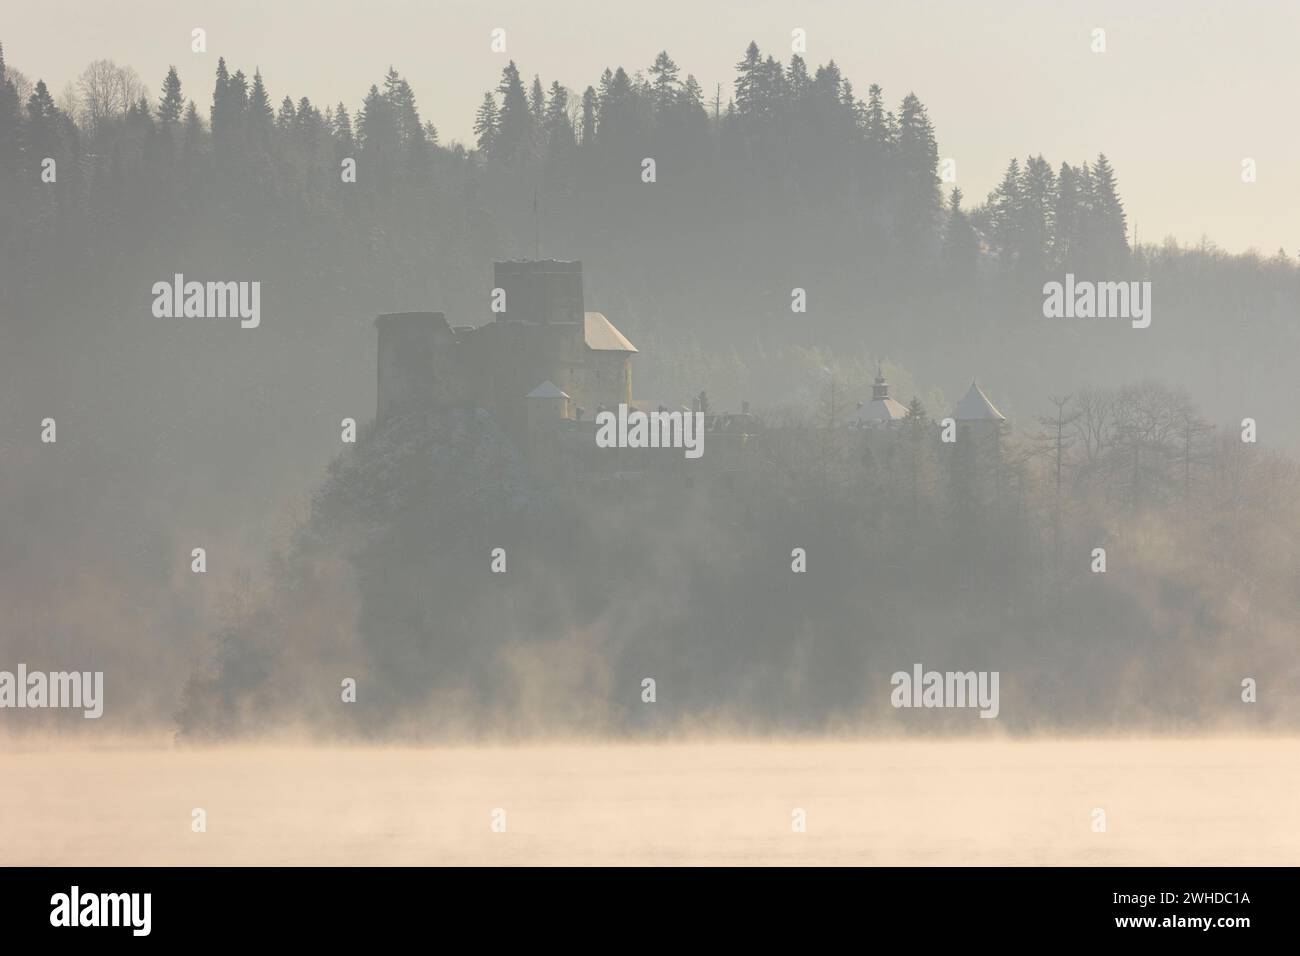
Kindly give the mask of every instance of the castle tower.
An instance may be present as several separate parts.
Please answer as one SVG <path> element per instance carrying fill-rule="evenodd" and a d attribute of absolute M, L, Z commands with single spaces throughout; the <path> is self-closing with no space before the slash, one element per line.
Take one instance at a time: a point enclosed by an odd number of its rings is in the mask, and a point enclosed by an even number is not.
<path fill-rule="evenodd" d="M 631 402 L 631 356 L 638 351 L 604 315 L 584 310 L 582 265 L 579 261 L 523 260 L 494 262 L 494 288 L 504 293 L 503 310 L 484 325 L 451 327 L 441 312 L 408 312 L 379 315 L 377 419 L 384 419 L 408 408 L 427 407 L 438 409 L 477 407 L 486 409 L 513 438 L 522 442 L 529 428 L 531 408 L 540 397 L 530 393 L 543 381 L 566 397 L 562 418 L 574 414 L 579 407 L 589 414 L 599 405 L 610 407 Z"/>
<path fill-rule="evenodd" d="M 557 480 L 562 469 L 561 441 L 558 426 L 570 417 L 570 397 L 549 380 L 534 388 L 525 398 L 527 425 L 527 438 L 526 445 L 529 467 L 535 475 L 550 480 Z"/>
<path fill-rule="evenodd" d="M 548 380 L 531 391 L 525 398 L 530 431 L 534 431 L 546 424 L 569 418 L 569 396 Z"/>
<path fill-rule="evenodd" d="M 497 313 L 496 320 L 476 329 L 471 337 L 466 366 L 478 380 L 484 403 L 512 432 L 521 433 L 528 424 L 524 398 L 541 382 L 548 381 L 569 397 L 571 414 L 579 406 L 589 415 L 599 405 L 610 407 L 631 401 L 631 356 L 637 350 L 601 313 L 585 311 L 581 261 L 515 260 L 494 262 L 494 285 L 504 293 L 504 312 Z"/>
<path fill-rule="evenodd" d="M 456 404 L 462 400 L 450 365 L 456 337 L 442 312 L 404 312 L 380 315 L 376 320 L 378 336 L 377 389 L 377 419 L 383 419 L 397 413 L 419 407 L 434 407 Z"/>
<path fill-rule="evenodd" d="M 953 410 L 951 416 L 956 423 L 956 439 L 951 456 L 952 479 L 951 494 L 971 505 L 984 507 L 996 502 L 1002 476 L 1001 439 L 1007 420 L 973 379 L 966 394 Z"/>
<path fill-rule="evenodd" d="M 497 316 L 500 321 L 520 321 L 551 325 L 574 324 L 580 333 L 584 317 L 582 266 L 580 261 L 536 260 L 512 260 L 494 262 L 494 286 L 504 291 L 505 297 L 505 311 Z"/>
<path fill-rule="evenodd" d="M 1006 418 L 992 403 L 973 378 L 971 385 L 966 394 L 953 411 L 952 416 L 957 423 L 967 423 L 970 428 L 989 434 L 1000 435 Z"/>

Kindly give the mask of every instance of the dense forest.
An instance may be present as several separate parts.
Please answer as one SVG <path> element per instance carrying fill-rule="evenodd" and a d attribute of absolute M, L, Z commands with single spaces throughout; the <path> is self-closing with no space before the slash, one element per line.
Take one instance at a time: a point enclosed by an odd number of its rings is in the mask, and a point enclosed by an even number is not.
<path fill-rule="evenodd" d="M 828 385 L 815 423 L 760 433 L 744 481 L 676 482 L 659 478 L 576 489 L 534 480 L 510 442 L 486 415 L 463 411 L 414 413 L 385 422 L 331 467 L 301 524 L 275 553 L 266 580 L 240 586 L 186 686 L 178 723 L 185 737 L 203 739 L 288 727 L 314 736 L 640 734 L 708 730 L 775 732 L 1109 732 L 1145 728 L 1281 729 L 1298 721 L 1293 626 L 1300 474 L 1294 462 L 1209 430 L 1179 391 L 1145 383 L 1064 397 L 1022 439 L 1008 439 L 995 481 L 976 487 L 962 456 L 941 454 L 928 414 L 918 401 L 893 441 L 863 456 Z M 887 706 L 886 678 L 914 661 L 1001 672 L 1003 705 L 998 731 L 965 713 L 900 715 Z M 1245 708 L 1239 694 L 1247 677 L 1268 691 Z M 360 688 L 356 706 L 338 706 L 344 676 Z M 646 707 L 639 692 L 648 677 L 657 682 L 657 707 Z M 500 547 L 508 573 L 489 573 L 489 556 Z M 807 573 L 791 571 L 795 547 L 807 557 Z"/>
<path fill-rule="evenodd" d="M 273 94 L 263 76 L 217 62 L 215 77 L 186 88 L 174 68 L 151 90 L 128 67 L 97 61 L 59 95 L 10 67 L 0 82 L 0 267 L 9 324 L 35 324 L 44 311 L 79 311 L 78 290 L 94 287 L 97 311 L 131 315 L 161 262 L 194 263 L 215 274 L 254 274 L 273 287 L 281 324 L 322 333 L 326 316 L 358 319 L 386 310 L 439 307 L 463 323 L 485 321 L 491 258 L 534 253 L 585 260 L 590 297 L 647 349 L 641 375 L 654 392 L 697 390 L 704 375 L 730 404 L 774 389 L 689 360 L 694 345 L 748 362 L 769 348 L 825 346 L 894 357 L 933 383 L 979 374 L 1000 384 L 1008 402 L 1032 401 L 1076 362 L 1113 384 L 1163 365 L 1204 401 L 1220 369 L 1293 343 L 1300 274 L 1288 254 L 1227 256 L 1211 247 L 1131 246 L 1116 172 L 1103 154 L 1055 165 L 1038 154 L 1010 160 L 999 186 L 978 205 L 941 183 L 937 132 L 921 99 L 910 93 L 894 108 L 875 84 L 861 97 L 832 61 L 812 69 L 797 55 L 784 64 L 751 44 L 737 64 L 733 90 L 706 91 L 664 51 L 644 70 L 610 69 L 580 92 L 508 66 L 477 112 L 474 144 L 446 144 L 419 111 L 411 86 L 393 69 L 353 107 Z M 1108 330 L 1044 324 L 1040 309 L 1042 280 L 1065 272 L 1111 280 L 1150 278 L 1156 290 L 1155 331 L 1118 344 Z M 1280 400 L 1269 375 L 1249 375 L 1245 399 L 1261 403 Z M 1030 364 L 1004 354 L 1011 335 L 1036 357 Z M 807 290 L 807 313 L 791 313 L 791 290 Z M 58 183 L 41 182 L 46 157 L 57 161 Z M 1300 443 L 1295 425 L 1277 422 L 1288 444 Z M 356 182 L 344 182 L 341 163 L 356 160 Z M 85 280 L 72 288 L 57 278 L 69 269 Z M 655 160 L 655 182 L 641 181 L 646 158 Z"/>
<path fill-rule="evenodd" d="M 435 614 L 414 583 L 434 579 L 466 603 L 444 644 L 468 655 L 456 675 L 488 682 L 501 653 L 534 672 L 510 608 L 547 608 L 539 639 L 565 642 L 577 661 L 603 640 L 623 650 L 597 656 L 619 679 L 668 662 L 699 681 L 692 704 L 813 725 L 849 716 L 861 700 L 848 675 L 881 655 L 859 641 L 877 632 L 905 645 L 927 615 L 936 649 L 980 628 L 992 657 L 1056 627 L 1046 646 L 1072 649 L 1023 679 L 1043 706 L 1073 668 L 1108 688 L 1116 708 L 1076 701 L 1081 724 L 1124 709 L 1116 673 L 1152 680 L 1178 640 L 1194 634 L 1210 664 L 1246 615 L 1253 641 L 1233 667 L 1279 666 L 1294 558 L 1276 536 L 1297 528 L 1294 469 L 1267 449 L 1300 449 L 1293 366 L 1300 335 L 1300 273 L 1293 259 L 1131 241 L 1117 172 L 1105 156 L 1010 159 L 999 186 L 980 202 L 943 181 L 939 131 L 915 93 L 892 102 L 878 86 L 857 87 L 834 65 L 778 60 L 749 45 L 730 89 L 705 90 L 664 51 L 645 69 L 610 68 L 580 91 L 507 66 L 476 112 L 474 143 L 444 143 L 396 68 L 352 104 L 313 104 L 308 91 L 271 92 L 271 72 L 218 60 L 214 75 L 143 82 L 130 67 L 98 60 L 56 95 L 37 74 L 0 61 L 0 413 L 5 465 L 0 506 L 0 559 L 15 651 L 89 646 L 93 659 L 131 673 L 133 716 L 171 713 L 190 672 L 187 727 L 234 727 L 239 713 L 270 714 L 290 675 L 275 663 L 274 647 L 315 647 L 330 665 L 356 656 L 346 637 L 334 658 L 320 635 L 344 613 L 325 600 L 360 591 L 357 642 L 391 647 L 392 615 L 433 641 Z M 446 502 L 409 487 L 375 512 L 360 489 L 407 477 L 429 445 L 463 440 L 455 420 L 373 435 L 308 498 L 338 446 L 338 420 L 373 412 L 375 313 L 439 308 L 460 325 L 487 322 L 492 260 L 536 253 L 584 262 L 588 308 L 601 309 L 639 346 L 633 391 L 675 399 L 707 391 L 717 405 L 830 429 L 839 421 L 825 406 L 827 376 L 860 398 L 882 359 L 898 396 L 937 420 L 976 374 L 1016 426 L 995 534 L 983 535 L 979 566 L 999 569 L 976 604 L 934 599 L 969 588 L 953 553 L 934 471 L 918 452 L 884 486 L 909 490 L 900 502 L 868 485 L 859 462 L 844 462 L 828 486 L 769 467 L 775 487 L 744 530 L 703 503 L 606 564 L 566 568 L 592 588 L 571 594 L 559 569 L 518 575 L 513 604 L 470 590 L 451 554 L 479 552 L 483 529 L 454 524 Z M 150 286 L 179 272 L 200 279 L 260 279 L 265 287 L 262 328 L 163 323 L 149 315 Z M 1110 574 L 1107 586 L 1125 589 L 1102 648 L 1154 634 L 1137 658 L 1089 658 L 1098 595 L 1046 574 L 1070 554 L 1132 534 L 1147 575 Z M 1044 320 L 1041 284 L 1066 272 L 1102 280 L 1150 279 L 1155 293 L 1153 326 Z M 489 447 L 493 482 L 479 482 L 484 512 L 522 498 L 542 513 L 520 521 L 526 549 L 560 525 L 575 554 L 599 554 L 611 528 L 510 480 L 509 450 Z M 645 614 L 609 637 L 607 609 L 637 601 L 615 569 L 657 582 L 676 539 L 750 558 L 665 578 L 688 589 L 676 619 Z M 755 568 L 756 555 L 783 555 L 797 532 L 843 558 L 812 594 L 790 595 L 785 615 L 717 619 L 717 597 L 743 608 L 789 583 L 779 564 Z M 395 685 L 425 688 L 417 645 L 369 664 Z M 230 592 L 220 597 L 193 584 L 182 557 L 201 541 Z M 1189 611 L 1184 599 L 1226 565 L 1242 577 Z M 1177 691 L 1152 705 L 1169 720 L 1188 719 L 1202 702 Z M 865 587 L 854 574 L 868 554 L 899 556 Z M 1235 422 L 1258 419 L 1261 449 L 1233 444 Z M 60 421 L 56 449 L 27 440 L 46 415 Z M 742 646 L 754 669 L 718 671 Z M 408 564 L 407 589 L 377 572 Z M 1209 681 L 1184 643 L 1179 663 Z M 262 572 L 271 540 L 281 545 L 274 572 Z M 791 311 L 794 288 L 807 290 L 807 312 Z M 458 545 L 435 553 L 421 534 Z"/>
<path fill-rule="evenodd" d="M 154 98 L 130 69 L 103 60 L 91 65 L 57 102 L 45 84 L 8 69 L 0 83 L 0 162 L 13 215 L 5 239 L 6 278 L 27 276 L 32 265 L 49 257 L 101 259 L 103 240 L 130 228 L 160 244 L 184 237 L 181 223 L 220 209 L 245 248 L 263 242 L 277 213 L 294 213 L 307 226 L 338 234 L 334 245 L 309 249 L 318 265 L 346 259 L 370 288 L 335 278 L 332 294 L 445 298 L 477 317 L 482 293 L 461 275 L 483 276 L 482 257 L 526 250 L 542 238 L 549 251 L 621 249 L 640 260 L 646 289 L 622 289 L 623 295 L 662 294 L 662 275 L 702 261 L 726 280 L 706 294 L 741 294 L 729 312 L 771 314 L 771 267 L 809 287 L 849 259 L 904 298 L 917 280 L 964 288 L 975 282 L 984 258 L 1005 274 L 1036 279 L 1056 269 L 1109 276 L 1126 267 L 1130 255 L 1116 177 L 1105 156 L 1056 170 L 1041 156 L 1011 162 L 998 189 L 976 208 L 963 208 L 960 189 L 941 194 L 936 132 L 919 97 L 909 93 L 893 111 L 875 84 L 861 100 L 833 61 L 811 71 L 797 54 L 785 65 L 749 45 L 724 108 L 719 90 L 712 98 L 663 51 L 644 73 L 610 69 L 578 95 L 559 82 L 525 81 L 512 61 L 476 113 L 474 148 L 441 145 L 435 125 L 421 119 L 411 86 L 393 69 L 354 109 L 285 96 L 277 108 L 260 72 L 249 77 L 219 61 L 208 107 L 187 99 L 174 67 Z M 409 288 L 411 262 L 432 266 L 438 286 Z M 41 189 L 41 165 L 47 156 L 59 164 L 59 189 Z M 699 325 L 698 306 L 656 315 L 667 322 Z M 356 189 L 344 189 L 339 164 L 351 156 L 359 166 Z M 644 157 L 656 160 L 656 189 L 638 188 Z M 725 223 L 725 237 L 707 227 Z"/>

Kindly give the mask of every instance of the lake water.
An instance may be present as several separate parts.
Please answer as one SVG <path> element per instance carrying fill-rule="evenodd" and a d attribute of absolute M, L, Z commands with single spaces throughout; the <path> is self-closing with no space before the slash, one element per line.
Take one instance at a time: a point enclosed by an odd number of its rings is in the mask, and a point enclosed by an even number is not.
<path fill-rule="evenodd" d="M 96 749 L 73 742 L 48 749 L 31 742 L 0 742 L 0 864 L 1103 864 L 1300 864 L 1300 739 L 989 741 L 970 740 L 629 743 L 422 747 L 241 746 L 194 749 L 133 745 Z M 192 832 L 192 809 L 206 810 L 206 833 Z M 1104 810 L 1106 832 L 1093 832 L 1094 808 Z M 805 811 L 806 833 L 792 830 L 795 809 Z M 505 832 L 492 832 L 496 810 L 504 811 Z"/>

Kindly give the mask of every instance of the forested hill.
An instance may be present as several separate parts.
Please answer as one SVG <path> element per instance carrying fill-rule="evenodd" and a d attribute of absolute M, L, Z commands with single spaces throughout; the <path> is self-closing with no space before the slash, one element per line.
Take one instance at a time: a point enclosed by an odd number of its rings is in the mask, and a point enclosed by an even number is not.
<path fill-rule="evenodd" d="M 505 66 L 499 87 L 484 94 L 473 144 L 443 144 L 396 69 L 363 95 L 358 105 L 313 103 L 308 91 L 271 91 L 270 80 L 219 60 L 214 77 L 166 75 L 155 91 L 126 67 L 97 61 L 59 94 L 13 68 L 0 81 L 0 181 L 5 211 L 0 250 L 8 322 L 35 323 L 49 307 L 82 311 L 76 298 L 92 288 L 97 312 L 131 315 L 164 260 L 217 274 L 253 272 L 276 287 L 280 315 L 334 312 L 365 316 L 387 309 L 439 307 L 465 322 L 483 321 L 491 258 L 534 253 L 585 260 L 590 296 L 641 335 L 696 336 L 707 346 L 789 342 L 862 346 L 902 358 L 921 375 L 943 383 L 973 363 L 1017 397 L 1037 394 L 1013 357 L 988 349 L 989 338 L 1042 336 L 1039 286 L 1066 271 L 1107 279 L 1158 278 L 1160 358 L 1185 347 L 1241 343 L 1224 325 L 1243 324 L 1258 352 L 1272 352 L 1279 319 L 1293 325 L 1298 274 L 1284 253 L 1271 261 L 1221 255 L 1212 249 L 1130 248 L 1117 175 L 1104 156 L 1011 160 L 999 188 L 978 205 L 942 184 L 936 128 L 915 93 L 891 102 L 875 84 L 861 92 L 832 62 L 812 68 L 796 55 L 784 64 L 751 44 L 738 64 L 733 89 L 707 91 L 663 52 L 644 70 L 609 69 L 580 91 Z M 1056 328 L 1024 348 L 1035 366 L 1053 366 L 1053 349 L 1072 361 L 1107 336 Z M 1136 340 L 1117 355 L 1109 344 L 1094 356 L 1120 372 L 1152 367 Z M 41 162 L 57 160 L 58 184 L 41 183 Z M 794 288 L 807 290 L 808 312 L 790 312 Z M 1168 371 L 1191 381 L 1207 369 L 1189 364 Z M 343 183 L 341 162 L 356 159 L 356 183 Z M 646 158 L 654 160 L 654 183 L 643 182 Z"/>
<path fill-rule="evenodd" d="M 793 400 L 790 384 L 747 372 L 724 377 L 717 360 L 748 370 L 754 357 L 789 344 L 893 358 L 925 388 L 953 391 L 978 374 L 1012 411 L 1033 408 L 1049 390 L 1079 384 L 1119 384 L 1154 372 L 1215 409 L 1232 393 L 1225 417 L 1264 416 L 1293 397 L 1280 357 L 1295 349 L 1300 274 L 1286 254 L 1227 256 L 1213 247 L 1129 246 L 1119 179 L 1105 156 L 1011 159 L 999 187 L 978 205 L 943 184 L 940 135 L 917 94 L 890 101 L 878 86 L 858 87 L 831 62 L 813 68 L 796 55 L 782 63 L 751 44 L 737 64 L 733 88 L 706 90 L 664 52 L 643 70 L 609 69 L 580 90 L 522 73 L 512 61 L 477 110 L 474 144 L 444 144 L 395 68 L 352 104 L 313 104 L 309 91 L 273 91 L 272 75 L 218 59 L 214 76 L 181 78 L 174 69 L 148 87 L 129 67 L 98 60 L 56 96 L 36 72 L 0 67 L 0 310 L 10 340 L 51 348 L 100 333 L 121 344 L 142 336 L 123 361 L 151 362 L 156 339 L 174 341 L 173 363 L 204 355 L 212 375 L 261 375 L 245 360 L 226 365 L 201 335 L 160 330 L 147 311 L 151 284 L 181 271 L 198 278 L 259 278 L 266 287 L 268 323 L 255 350 L 276 357 L 282 407 L 291 407 L 327 367 L 333 395 L 361 402 L 368 392 L 369 316 L 388 310 L 439 308 L 461 323 L 486 322 L 492 258 L 541 254 L 584 260 L 589 306 L 606 310 L 643 350 L 637 381 L 659 395 L 712 387 L 725 404 Z M 1105 280 L 1150 278 L 1154 287 L 1153 327 L 1137 333 L 1116 323 L 1065 323 L 1042 318 L 1042 282 L 1068 273 Z M 1300 446 L 1300 428 L 1286 417 L 1270 427 L 1270 439 Z M 42 182 L 44 159 L 56 160 L 57 182 Z M 791 311 L 795 289 L 804 290 L 807 312 Z M 356 182 L 344 181 L 348 159 L 356 161 Z"/>
<path fill-rule="evenodd" d="M 582 91 L 522 74 L 512 61 L 477 110 L 474 144 L 440 144 L 436 127 L 421 117 L 411 86 L 393 69 L 352 107 L 271 92 L 264 78 L 218 60 L 215 77 L 182 80 L 173 68 L 153 93 L 130 69 L 99 60 L 59 94 L 12 68 L 0 79 L 0 161 L 7 210 L 0 264 L 7 285 L 45 302 L 52 272 L 72 265 L 114 290 L 123 309 L 139 299 L 131 266 L 165 250 L 188 253 L 213 269 L 255 262 L 296 296 L 346 302 L 363 314 L 400 305 L 436 303 L 468 319 L 481 319 L 490 257 L 543 251 L 587 260 L 593 289 L 655 328 L 712 335 L 907 340 L 901 325 L 917 322 L 917 305 L 946 290 L 967 307 L 923 312 L 927 339 L 970 323 L 971 293 L 1013 285 L 1032 289 L 1063 271 L 1114 279 L 1149 275 L 1171 253 L 1130 250 L 1117 176 L 1103 153 L 1054 166 L 1040 155 L 1010 161 L 999 188 L 973 207 L 955 186 L 943 193 L 936 130 L 920 98 L 910 92 L 894 106 L 876 84 L 860 92 L 833 62 L 812 68 L 796 55 L 784 64 L 751 44 L 737 66 L 733 89 L 706 91 L 664 51 L 644 70 L 609 69 Z M 1258 283 L 1295 291 L 1295 269 L 1283 269 L 1284 254 L 1275 263 L 1239 262 L 1262 273 Z M 809 313 L 791 321 L 790 289 L 808 289 Z M 58 161 L 58 188 L 39 180 L 45 157 Z M 1195 271 L 1221 267 L 1202 252 L 1184 254 Z M 357 182 L 343 183 L 339 164 L 349 156 L 357 161 Z M 654 183 L 644 182 L 644 160 L 654 159 Z"/>
<path fill-rule="evenodd" d="M 219 61 L 215 78 L 186 89 L 173 69 L 154 97 L 127 67 L 95 63 L 57 101 L 44 83 L 10 70 L 0 95 L 0 159 L 18 215 L 9 220 L 3 264 L 7 274 L 43 279 L 29 267 L 74 256 L 84 264 L 120 275 L 123 239 L 141 255 L 220 234 L 261 261 L 270 250 L 286 281 L 311 280 L 371 311 L 376 300 L 432 299 L 464 313 L 481 314 L 487 257 L 531 251 L 539 237 L 549 253 L 591 260 L 590 274 L 654 322 L 709 334 L 716 326 L 785 324 L 790 287 L 815 290 L 811 328 L 874 333 L 865 304 L 912 298 L 919 287 L 969 287 L 985 257 L 1003 273 L 1028 277 L 1059 267 L 1110 274 L 1125 267 L 1129 253 L 1116 178 L 1104 156 L 1055 170 L 1039 156 L 1011 163 L 1001 187 L 981 207 L 963 208 L 960 190 L 942 195 L 935 130 L 920 98 L 910 93 L 893 109 L 877 85 L 860 97 L 833 62 L 811 69 L 797 55 L 784 65 L 751 44 L 738 66 L 734 90 L 706 92 L 664 52 L 644 71 L 609 70 L 579 93 L 556 81 L 526 80 L 511 61 L 477 112 L 475 144 L 441 146 L 436 128 L 421 118 L 411 87 L 394 69 L 353 108 L 285 95 L 278 105 L 259 71 L 250 76 Z M 58 190 L 41 189 L 40 164 L 49 155 L 63 170 Z M 342 183 L 340 163 L 349 156 L 359 163 L 356 184 Z M 294 239 L 295 225 L 333 235 Z M 644 159 L 655 161 L 655 182 L 643 183 Z"/>
<path fill-rule="evenodd" d="M 1257 419 L 1260 446 L 1300 448 L 1295 379 L 1300 279 L 1294 260 L 1163 245 L 1130 246 L 1124 217 L 1122 175 L 1101 156 L 1037 157 L 1033 142 L 1005 144 L 1012 161 L 993 196 L 964 198 L 942 181 L 942 117 L 930 118 L 921 98 L 854 84 L 831 63 L 779 62 L 751 45 L 739 61 L 733 88 L 705 90 L 663 53 L 643 70 L 610 69 L 578 90 L 507 66 L 478 109 L 476 143 L 443 143 L 396 69 L 348 104 L 313 103 L 310 90 L 276 89 L 274 66 L 207 61 L 214 74 L 139 79 L 129 66 L 97 61 L 66 86 L 41 82 L 40 65 L 9 49 L 0 82 L 0 542 L 0 597 L 15 622 L 59 620 L 12 630 L 18 648 L 46 648 L 49 633 L 112 664 L 132 647 L 120 635 L 167 635 L 169 642 L 130 662 L 140 712 L 164 712 L 191 669 L 190 647 L 175 635 L 203 633 L 218 609 L 178 557 L 203 544 L 221 581 L 264 568 L 268 536 L 287 523 L 338 451 L 340 419 L 374 414 L 376 313 L 441 308 L 459 325 L 488 321 L 493 258 L 540 254 L 584 260 L 587 307 L 604 311 L 639 348 L 632 379 L 638 396 L 683 400 L 706 389 L 716 409 L 814 407 L 828 369 L 866 399 L 877 358 L 886 358 L 895 397 L 905 403 L 920 392 L 936 417 L 977 377 L 1017 430 L 1032 429 L 1052 397 L 1154 377 L 1186 394 L 1214 425 Z M 1150 279 L 1152 326 L 1135 330 L 1125 321 L 1044 319 L 1042 283 L 1068 272 L 1101 280 Z M 151 312 L 152 286 L 181 272 L 187 279 L 262 282 L 261 325 L 156 318 Z M 38 443 L 44 418 L 58 419 L 58 445 Z M 792 312 L 793 290 L 805 290 L 807 312 Z"/>
<path fill-rule="evenodd" d="M 533 254 L 584 260 L 588 308 L 603 310 L 638 346 L 634 390 L 663 398 L 708 392 L 720 409 L 814 403 L 817 369 L 871 369 L 879 356 L 891 360 L 902 400 L 919 391 L 936 412 L 978 376 L 1013 422 L 1040 414 L 1047 395 L 1156 377 L 1187 390 L 1215 423 L 1259 419 L 1263 443 L 1300 448 L 1291 357 L 1296 353 L 1300 273 L 1287 257 L 1228 256 L 1212 248 L 1128 247 L 1119 174 L 1102 156 L 1012 160 L 997 191 L 977 206 L 942 184 L 942 136 L 917 94 L 889 100 L 880 88 L 855 84 L 832 63 L 779 62 L 753 45 L 739 58 L 733 88 L 705 89 L 663 52 L 644 70 L 610 69 L 579 90 L 505 66 L 499 87 L 483 94 L 475 144 L 444 143 L 395 69 L 350 104 L 313 103 L 310 90 L 275 90 L 274 66 L 214 62 L 215 74 L 140 79 L 129 66 L 99 60 L 56 92 L 12 49 L 0 79 L 0 425 L 8 437 L 48 415 L 63 416 L 82 436 L 74 452 L 122 477 L 116 515 L 127 522 L 126 502 L 149 494 L 165 516 L 170 501 L 213 522 L 260 515 L 310 486 L 335 449 L 340 417 L 368 418 L 374 408 L 374 314 L 400 309 L 443 309 L 458 324 L 487 322 L 492 259 Z M 1151 278 L 1153 325 L 1043 319 L 1041 283 L 1066 271 L 1108 279 Z M 257 330 L 153 318 L 150 288 L 178 273 L 200 280 L 261 280 L 263 321 Z M 177 462 L 192 463 L 184 487 L 165 483 Z M 792 312 L 793 289 L 806 291 L 807 312 Z M 55 160 L 56 182 L 41 181 L 44 159 Z M 347 158 L 356 159 L 356 182 L 343 181 Z M 1008 154 L 1032 152 L 1032 144 L 1007 143 Z"/>

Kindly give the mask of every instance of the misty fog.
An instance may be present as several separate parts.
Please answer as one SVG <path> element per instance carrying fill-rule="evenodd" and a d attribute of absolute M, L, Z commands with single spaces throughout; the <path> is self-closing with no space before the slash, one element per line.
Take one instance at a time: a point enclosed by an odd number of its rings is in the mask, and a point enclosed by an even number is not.
<path fill-rule="evenodd" d="M 284 729 L 324 738 L 669 735 L 683 731 L 992 734 L 1295 729 L 1299 426 L 1293 413 L 1300 273 L 1294 258 L 1136 240 L 1124 211 L 1124 173 L 1103 154 L 1045 157 L 1009 142 L 1002 183 L 986 196 L 966 196 L 942 175 L 943 124 L 925 108 L 926 89 L 886 91 L 825 61 L 753 46 L 737 52 L 733 87 L 709 91 L 666 53 L 564 85 L 504 56 L 499 87 L 484 92 L 472 142 L 445 141 L 396 67 L 346 103 L 315 103 L 312 89 L 277 89 L 271 62 L 187 61 L 172 78 L 137 76 L 130 63 L 94 63 L 62 93 L 39 82 L 42 65 L 9 48 L 0 85 L 0 600 L 0 665 L 105 672 L 105 731 L 176 730 L 184 740 L 226 739 Z M 549 472 L 501 417 L 473 402 L 376 417 L 377 315 L 441 311 L 452 328 L 490 326 L 495 261 L 581 261 L 583 300 L 632 342 L 631 395 L 708 415 L 711 433 L 698 469 L 667 450 L 639 456 L 631 469 L 580 466 L 589 453 L 557 440 L 562 469 Z M 914 665 L 1001 673 L 999 719 L 892 707 L 890 676 Z M 1068 275 L 1087 282 L 1151 282 L 1151 323 L 1043 317 L 1043 286 Z M 174 277 L 261 283 L 260 322 L 157 316 L 152 288 Z M 997 411 L 989 453 L 947 449 L 940 432 L 975 381 Z M 31 712 L 5 730 L 87 731 L 80 714 Z M 884 424 L 859 418 L 879 382 L 908 414 Z M 339 441 L 345 418 L 360 423 L 356 444 Z M 1260 682 L 1259 701 L 1242 704 L 1245 678 Z M 494 548 L 509 556 L 506 574 L 490 570 Z M 1258 441 L 1242 441 L 1244 418 L 1258 423 Z M 41 440 L 44 419 L 57 421 L 57 442 Z M 339 700 L 346 678 L 356 681 L 356 703 Z"/>

